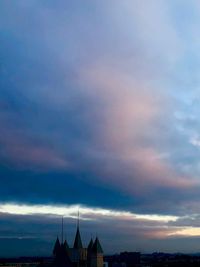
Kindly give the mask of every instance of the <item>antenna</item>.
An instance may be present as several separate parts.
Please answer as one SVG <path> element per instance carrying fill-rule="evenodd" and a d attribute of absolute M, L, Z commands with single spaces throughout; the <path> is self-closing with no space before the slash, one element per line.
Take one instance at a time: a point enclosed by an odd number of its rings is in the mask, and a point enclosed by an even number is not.
<path fill-rule="evenodd" d="M 62 245 L 63 243 L 63 215 L 62 217 L 62 228 L 61 235 Z"/>
<path fill-rule="evenodd" d="M 79 229 L 79 217 L 80 213 L 79 215 L 79 208 L 78 211 L 78 220 L 77 225 Z"/>

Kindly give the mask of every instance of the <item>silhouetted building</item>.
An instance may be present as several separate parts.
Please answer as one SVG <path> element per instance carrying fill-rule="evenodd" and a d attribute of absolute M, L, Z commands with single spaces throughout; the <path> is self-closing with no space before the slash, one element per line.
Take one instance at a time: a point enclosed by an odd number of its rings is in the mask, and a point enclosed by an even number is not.
<path fill-rule="evenodd" d="M 53 267 L 103 267 L 103 251 L 100 243 L 98 238 L 95 239 L 95 242 L 91 239 L 89 244 L 87 248 L 84 248 L 82 243 L 81 236 L 79 228 L 79 224 L 78 224 L 75 238 L 73 248 L 70 248 L 66 240 L 62 243 L 63 242 L 60 243 L 58 236 L 57 238 L 54 246 L 53 253 L 54 258 L 53 263 Z"/>

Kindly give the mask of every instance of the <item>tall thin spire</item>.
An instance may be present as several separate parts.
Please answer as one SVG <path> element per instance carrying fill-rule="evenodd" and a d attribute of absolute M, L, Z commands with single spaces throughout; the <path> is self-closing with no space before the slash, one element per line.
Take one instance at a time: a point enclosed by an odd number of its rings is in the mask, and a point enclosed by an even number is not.
<path fill-rule="evenodd" d="M 79 211 L 78 209 L 77 224 L 77 229 L 75 238 L 74 243 L 74 248 L 77 249 L 83 248 L 82 242 L 79 229 Z"/>
<path fill-rule="evenodd" d="M 77 226 L 76 237 L 75 235 L 74 246 L 72 246 L 76 249 L 80 249 L 83 248 L 82 242 L 79 229 Z"/>
<path fill-rule="evenodd" d="M 61 236 L 61 241 L 63 245 L 63 215 L 62 218 L 62 223 Z"/>
<path fill-rule="evenodd" d="M 80 213 L 79 215 L 79 210 L 78 208 L 78 212 L 77 225 L 78 229 L 79 227 L 79 219 Z"/>

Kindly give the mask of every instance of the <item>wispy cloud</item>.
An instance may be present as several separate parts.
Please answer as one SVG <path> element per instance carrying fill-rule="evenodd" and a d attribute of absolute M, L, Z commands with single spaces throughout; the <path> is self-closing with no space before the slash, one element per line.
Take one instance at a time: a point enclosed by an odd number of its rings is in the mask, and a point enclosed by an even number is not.
<path fill-rule="evenodd" d="M 111 210 L 107 209 L 92 207 L 88 207 L 80 205 L 68 205 L 64 206 L 42 205 L 18 204 L 7 203 L 3 204 L 0 204 L 0 212 L 5 213 L 19 215 L 47 215 L 62 216 L 70 218 L 77 218 L 77 211 L 79 211 L 81 215 L 80 219 L 93 220 L 98 218 L 100 219 L 111 218 L 109 219 L 120 218 L 126 220 L 138 220 L 157 221 L 164 222 L 175 221 L 179 218 L 175 216 L 152 214 L 138 214 L 126 211 Z"/>

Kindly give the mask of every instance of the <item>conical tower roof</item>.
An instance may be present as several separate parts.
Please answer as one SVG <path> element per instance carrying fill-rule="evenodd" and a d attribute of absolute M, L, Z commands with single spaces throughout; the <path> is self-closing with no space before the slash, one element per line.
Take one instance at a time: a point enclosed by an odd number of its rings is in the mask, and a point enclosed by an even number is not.
<path fill-rule="evenodd" d="M 59 253 L 61 247 L 60 242 L 58 238 L 59 237 L 57 237 L 54 247 L 53 251 L 53 255 L 55 255 Z"/>
<path fill-rule="evenodd" d="M 94 244 L 92 237 L 90 241 L 90 242 L 87 248 L 89 252 L 90 251 L 91 251 Z"/>
<path fill-rule="evenodd" d="M 66 251 L 67 250 L 69 249 L 69 246 L 66 240 L 65 240 L 63 245 Z"/>
<path fill-rule="evenodd" d="M 77 227 L 77 230 L 74 242 L 74 247 L 73 245 L 74 249 L 78 249 L 83 248 L 82 243 L 81 237 L 80 234 L 79 227 Z"/>
<path fill-rule="evenodd" d="M 92 252 L 96 254 L 99 254 L 97 253 L 102 254 L 103 254 L 103 250 L 99 241 L 98 237 L 96 237 L 95 241 L 92 248 Z"/>
<path fill-rule="evenodd" d="M 63 257 L 65 254 L 65 256 L 68 255 L 69 249 L 69 247 L 66 241 L 65 239 L 65 241 L 62 245 L 61 243 L 61 249 Z"/>

